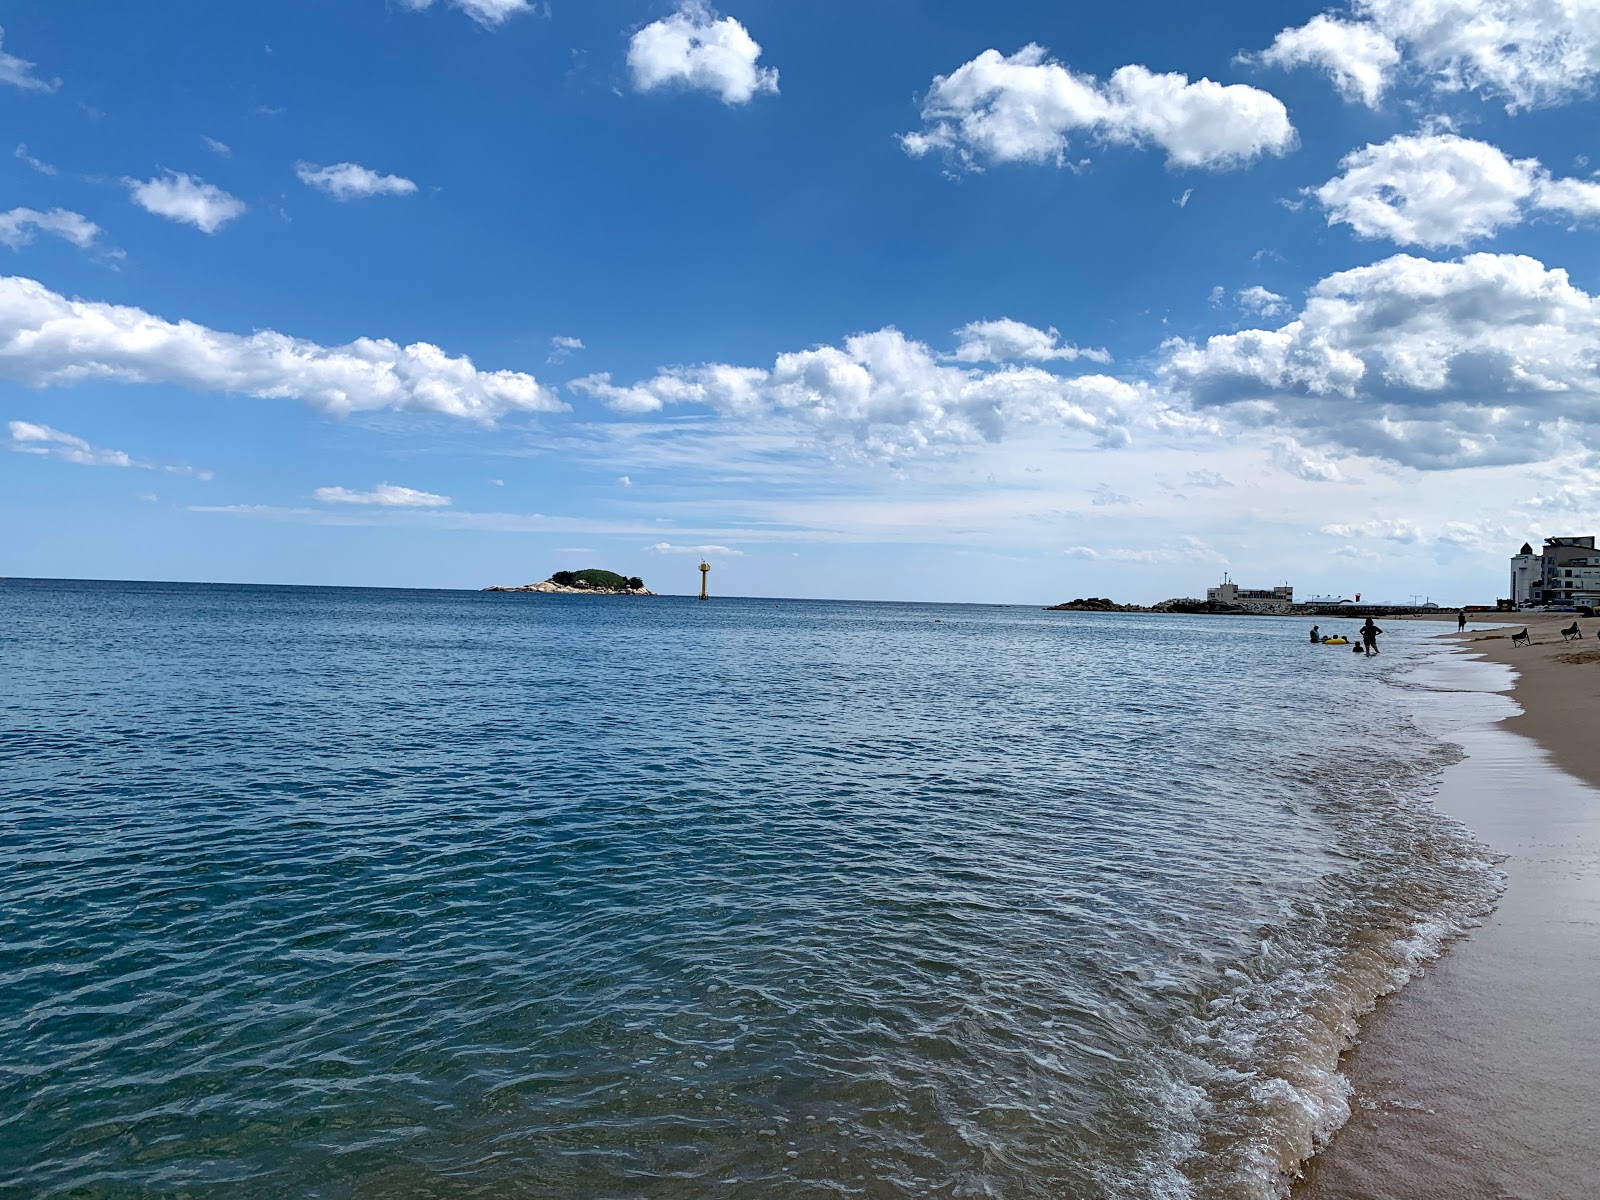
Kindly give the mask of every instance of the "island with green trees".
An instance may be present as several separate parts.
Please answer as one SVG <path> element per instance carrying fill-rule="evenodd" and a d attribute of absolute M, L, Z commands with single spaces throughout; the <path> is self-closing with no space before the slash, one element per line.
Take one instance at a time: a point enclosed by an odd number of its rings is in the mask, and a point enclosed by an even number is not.
<path fill-rule="evenodd" d="M 636 576 L 626 577 L 609 570 L 590 568 L 577 571 L 558 571 L 542 582 L 518 586 L 491 586 L 483 589 L 488 592 L 517 593 L 626 595 L 656 595 L 646 588 L 641 577 Z"/>

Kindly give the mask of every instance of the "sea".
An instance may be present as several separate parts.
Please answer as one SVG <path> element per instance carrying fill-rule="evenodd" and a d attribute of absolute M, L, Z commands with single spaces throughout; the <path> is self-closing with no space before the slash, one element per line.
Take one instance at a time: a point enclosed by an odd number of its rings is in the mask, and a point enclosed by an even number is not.
<path fill-rule="evenodd" d="M 1461 751 L 1424 730 L 1417 714 L 1450 698 L 1415 683 L 1415 667 L 1443 654 L 1428 626 L 1390 621 L 1379 658 L 1308 643 L 1308 620 L 1042 611 L 1037 607 L 7 580 L 0 592 L 0 1195 L 35 1197 L 826 1197 L 1273 1198 L 1349 1113 L 1350 1088 L 1337 1065 L 1362 1016 L 1489 910 L 1502 878 L 1490 852 L 1429 804 L 1441 772 Z"/>

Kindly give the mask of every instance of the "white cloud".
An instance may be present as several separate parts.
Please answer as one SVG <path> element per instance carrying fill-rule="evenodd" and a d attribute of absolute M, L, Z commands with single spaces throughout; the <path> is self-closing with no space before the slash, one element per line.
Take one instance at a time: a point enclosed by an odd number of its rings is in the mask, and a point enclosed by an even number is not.
<path fill-rule="evenodd" d="M 629 475 L 619 475 L 616 481 L 618 485 L 627 488 L 634 486 Z"/>
<path fill-rule="evenodd" d="M 1091 504 L 1096 507 L 1114 507 L 1131 505 L 1135 503 L 1132 497 L 1118 492 L 1108 484 L 1100 483 L 1093 491 Z"/>
<path fill-rule="evenodd" d="M 1252 285 L 1238 291 L 1235 298 L 1240 308 L 1249 313 L 1266 317 L 1273 317 L 1289 311 L 1289 306 L 1285 297 L 1259 285 Z"/>
<path fill-rule="evenodd" d="M 346 162 L 324 167 L 302 161 L 296 164 L 296 176 L 306 185 L 323 191 L 342 201 L 381 195 L 408 195 L 417 191 L 417 185 L 411 180 L 394 175 L 384 175 L 357 164 Z"/>
<path fill-rule="evenodd" d="M 172 384 L 200 391 L 298 399 L 331 414 L 388 409 L 441 414 L 490 422 L 513 411 L 554 412 L 567 407 L 530 375 L 508 371 L 481 372 L 465 357 L 451 357 L 427 342 L 402 347 L 391 341 L 363 338 L 343 346 L 330 347 L 268 330 L 245 336 L 216 331 L 187 321 L 173 323 L 136 308 L 68 299 L 29 279 L 0 276 L 0 376 L 32 386 L 68 385 L 87 380 Z"/>
<path fill-rule="evenodd" d="M 1083 358 L 1099 363 L 1108 363 L 1111 355 L 1103 349 L 1080 348 L 1070 343 L 1060 343 L 1060 333 L 1053 326 L 1045 331 L 1011 319 L 971 322 L 954 332 L 961 341 L 952 357 L 957 361 L 971 363 L 987 362 L 1073 360 Z"/>
<path fill-rule="evenodd" d="M 222 157 L 231 157 L 232 153 L 231 147 L 224 143 L 208 136 L 202 135 L 201 139 L 204 145 L 214 153 Z"/>
<path fill-rule="evenodd" d="M 1162 373 L 1172 387 L 1202 410 L 1225 409 L 1236 422 L 1425 469 L 1539 461 L 1569 440 L 1600 446 L 1600 301 L 1573 285 L 1566 273 L 1524 256 L 1476 254 L 1449 263 L 1402 255 L 1330 276 L 1314 286 L 1300 315 L 1276 329 L 1255 329 L 1211 337 L 1202 344 L 1179 340 L 1168 343 Z"/>
<path fill-rule="evenodd" d="M 1308 449 L 1291 436 L 1274 440 L 1269 450 L 1269 459 L 1275 466 L 1293 476 L 1308 482 L 1319 483 L 1343 482 L 1345 477 L 1337 462 L 1327 455 Z"/>
<path fill-rule="evenodd" d="M 1179 420 L 1148 387 L 1100 375 L 1063 377 L 1036 366 L 1005 365 L 990 370 L 954 364 L 892 327 L 848 337 L 843 344 L 778 355 L 771 369 L 717 364 L 665 369 L 652 378 L 630 386 L 615 385 L 608 374 L 590 375 L 569 385 L 621 412 L 648 414 L 670 405 L 699 405 L 726 417 L 787 428 L 797 439 L 812 439 L 843 456 L 892 461 L 903 456 L 940 452 L 999 440 L 1019 428 L 1045 426 L 1078 430 L 1104 445 L 1123 445 L 1134 426 L 1157 427 Z"/>
<path fill-rule="evenodd" d="M 1508 111 L 1561 103 L 1590 94 L 1600 76 L 1600 7 L 1591 0 L 1352 0 L 1353 23 L 1322 16 L 1297 29 L 1286 29 L 1260 58 L 1277 66 L 1314 65 L 1327 71 L 1345 96 L 1374 106 L 1400 69 L 1388 49 L 1402 50 L 1406 64 L 1424 83 L 1441 92 L 1475 90 L 1503 101 Z"/>
<path fill-rule="evenodd" d="M 0 49 L 0 83 L 8 84 L 24 90 L 47 92 L 54 92 L 60 87 L 60 79 L 46 80 L 35 74 L 35 64 Z M 4 30 L 0 28 L 0 42 L 3 42 Z"/>
<path fill-rule="evenodd" d="M 627 58 L 635 89 L 642 92 L 673 85 L 713 92 L 727 105 L 748 103 L 756 94 L 778 92 L 778 70 L 757 66 L 762 49 L 741 23 L 730 17 L 718 17 L 708 5 L 698 0 L 683 0 L 672 15 L 642 27 L 630 40 Z"/>
<path fill-rule="evenodd" d="M 447 0 L 449 6 L 458 9 L 485 27 L 494 28 L 516 15 L 545 11 L 530 0 Z M 425 10 L 433 4 L 435 0 L 400 0 L 404 6 L 415 11 Z"/>
<path fill-rule="evenodd" d="M 50 457 L 81 465 L 122 467 L 126 468 L 149 467 L 122 451 L 95 447 L 82 438 L 46 426 L 20 421 L 11 421 L 8 425 L 13 450 Z"/>
<path fill-rule="evenodd" d="M 1323 525 L 1318 532 L 1342 540 L 1377 540 L 1412 547 L 1455 547 L 1491 552 L 1502 549 L 1520 536 L 1502 522 L 1483 522 L 1443 521 L 1430 527 L 1408 518 L 1376 518 L 1357 524 L 1338 523 Z"/>
<path fill-rule="evenodd" d="M 149 212 L 177 222 L 190 224 L 210 235 L 246 211 L 245 203 L 217 187 L 189 175 L 168 170 L 162 176 L 143 181 L 124 179 L 136 204 Z"/>
<path fill-rule="evenodd" d="M 688 546 L 676 545 L 666 542 L 660 542 L 645 548 L 649 552 L 660 554 L 680 554 L 703 557 L 707 556 L 744 557 L 744 552 L 721 545 L 702 545 Z"/>
<path fill-rule="evenodd" d="M 1245 165 L 1265 154 L 1283 154 L 1295 144 L 1295 133 L 1283 104 L 1266 92 L 1244 85 L 1223 85 L 1204 78 L 1192 83 L 1182 74 L 1156 74 L 1137 64 L 1118 68 L 1105 83 L 1048 58 L 1045 48 L 1030 44 L 1008 58 L 992 48 L 932 83 L 922 108 L 923 128 L 900 138 L 905 150 L 915 156 L 943 150 L 972 170 L 986 163 L 1019 162 L 1065 164 L 1072 134 L 1112 144 L 1158 145 L 1173 166 L 1223 168 Z"/>
<path fill-rule="evenodd" d="M 1600 185 L 1583 180 L 1554 180 L 1535 158 L 1512 160 L 1492 144 L 1447 134 L 1402 135 L 1352 152 L 1340 162 L 1341 174 L 1310 192 L 1325 209 L 1329 224 L 1347 223 L 1360 238 L 1385 238 L 1400 245 L 1459 246 L 1521 222 L 1529 209 L 1543 209 L 1577 217 L 1600 216 Z"/>
<path fill-rule="evenodd" d="M 23 162 L 40 174 L 48 176 L 56 176 L 60 173 L 58 168 L 31 155 L 26 145 L 19 143 L 14 152 L 14 157 Z"/>
<path fill-rule="evenodd" d="M 11 421 L 8 426 L 13 450 L 49 457 L 81 465 L 160 470 L 171 475 L 193 477 L 207 482 L 214 477 L 212 472 L 177 464 L 160 466 L 134 459 L 124 451 L 96 447 L 84 439 L 47 426 L 21 421 Z"/>
<path fill-rule="evenodd" d="M 31 243 L 37 233 L 42 232 L 58 237 L 82 249 L 90 249 L 102 231 L 96 224 L 80 214 L 59 208 L 44 212 L 26 208 L 17 208 L 0 214 L 0 241 L 14 250 Z"/>
<path fill-rule="evenodd" d="M 387 483 L 380 483 L 369 491 L 359 492 L 339 486 L 317 488 L 313 494 L 315 499 L 324 503 L 333 503 L 408 508 L 435 508 L 448 506 L 453 503 L 451 497 Z"/>
<path fill-rule="evenodd" d="M 1600 183 L 1583 180 L 1546 178 L 1540 180 L 1534 198 L 1535 207 L 1577 218 L 1591 218 L 1600 217 Z"/>
<path fill-rule="evenodd" d="M 576 337 L 556 335 L 551 338 L 551 350 L 546 363 L 556 364 L 566 361 L 573 354 L 586 348 L 582 340 Z"/>
<path fill-rule="evenodd" d="M 1400 61 L 1400 51 L 1388 36 L 1371 24 L 1341 20 L 1323 14 L 1315 17 L 1304 26 L 1282 30 L 1269 48 L 1253 58 L 1263 63 L 1283 68 L 1310 66 L 1321 68 L 1331 76 L 1338 91 L 1347 100 L 1358 101 L 1376 109 Z"/>
<path fill-rule="evenodd" d="M 1081 545 L 1066 548 L 1062 553 L 1069 557 L 1087 560 L 1141 564 L 1183 564 L 1200 562 L 1224 565 L 1228 560 L 1209 544 L 1193 536 L 1185 535 L 1178 537 L 1176 545 L 1153 549 L 1137 549 L 1118 547 L 1103 550 Z"/>

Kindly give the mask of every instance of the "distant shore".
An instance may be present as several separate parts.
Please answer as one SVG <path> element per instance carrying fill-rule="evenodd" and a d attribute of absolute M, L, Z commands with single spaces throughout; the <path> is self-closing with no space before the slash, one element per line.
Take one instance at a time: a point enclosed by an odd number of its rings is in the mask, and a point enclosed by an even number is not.
<path fill-rule="evenodd" d="M 1563 641 L 1560 630 L 1575 621 L 1571 613 L 1480 614 L 1480 628 L 1443 635 L 1473 659 L 1511 668 L 1510 678 L 1460 660 L 1423 685 L 1461 692 L 1461 726 L 1443 734 L 1465 748 L 1468 759 L 1447 769 L 1435 804 L 1467 825 L 1503 859 L 1507 888 L 1494 912 L 1407 987 L 1380 1001 L 1344 1066 L 1357 1092 L 1353 1115 L 1294 1190 L 1295 1200 L 1374 1200 L 1505 1195 L 1534 1200 L 1557 1200 L 1593 1194 L 1592 1119 L 1600 1110 L 1600 1020 L 1593 1003 L 1600 990 L 1600 651 L 1597 620 L 1577 618 L 1583 640 Z M 1532 644 L 1513 647 L 1510 637 L 1526 625 Z"/>

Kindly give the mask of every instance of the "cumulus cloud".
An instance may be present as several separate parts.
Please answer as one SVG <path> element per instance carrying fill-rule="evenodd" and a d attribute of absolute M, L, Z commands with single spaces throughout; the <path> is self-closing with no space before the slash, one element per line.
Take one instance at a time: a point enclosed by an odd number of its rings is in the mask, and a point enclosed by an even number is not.
<path fill-rule="evenodd" d="M 627 59 L 635 89 L 642 92 L 673 85 L 716 93 L 726 105 L 747 104 L 756 94 L 778 92 L 778 70 L 757 65 L 762 49 L 741 23 L 730 17 L 720 17 L 702 0 L 683 0 L 672 15 L 640 28 L 630 41 Z"/>
<path fill-rule="evenodd" d="M 133 179 L 124 180 L 135 203 L 150 213 L 178 222 L 192 225 L 209 235 L 244 213 L 247 207 L 244 202 L 215 186 L 190 175 L 168 170 L 161 176 L 142 181 Z"/>
<path fill-rule="evenodd" d="M 685 546 L 664 542 L 660 542 L 645 548 L 649 552 L 660 554 L 682 554 L 703 557 L 711 556 L 734 557 L 744 557 L 744 552 L 721 545 L 707 545 Z"/>
<path fill-rule="evenodd" d="M 1147 387 L 1100 375 L 1063 377 L 1037 366 L 1008 364 L 992 369 L 957 365 L 892 327 L 848 337 L 840 346 L 827 345 L 779 355 L 771 368 L 714 364 L 666 369 L 639 384 L 617 385 L 608 374 L 590 375 L 569 385 L 623 413 L 651 413 L 673 405 L 697 405 L 728 417 L 787 425 L 798 436 L 809 436 L 842 454 L 881 460 L 993 442 L 1022 427 L 1047 426 L 1080 430 L 1107 446 L 1126 443 L 1134 426 L 1156 426 L 1178 419 Z"/>
<path fill-rule="evenodd" d="M 1237 422 L 1275 430 L 1308 443 L 1376 456 L 1423 469 L 1538 461 L 1566 438 L 1600 446 L 1600 301 L 1573 285 L 1566 272 L 1525 256 L 1478 254 L 1443 263 L 1404 255 L 1329 276 L 1314 287 L 1298 317 L 1276 328 L 1243 330 L 1198 342 L 1169 341 L 1161 371 L 1169 386 L 1202 410 L 1224 410 Z"/>
<path fill-rule="evenodd" d="M 1358 101 L 1376 109 L 1401 59 L 1400 50 L 1388 36 L 1372 24 L 1342 20 L 1323 14 L 1315 17 L 1304 26 L 1282 30 L 1269 48 L 1253 58 L 1265 64 L 1285 68 L 1310 66 L 1322 69 L 1331 76 L 1337 90 L 1347 100 Z"/>
<path fill-rule="evenodd" d="M 1236 302 L 1242 310 L 1259 316 L 1272 317 L 1280 315 L 1289 311 L 1289 305 L 1285 297 L 1273 292 L 1261 285 L 1253 285 L 1238 291 L 1235 296 Z"/>
<path fill-rule="evenodd" d="M 553 364 L 558 364 L 567 360 L 573 354 L 586 348 L 582 340 L 576 337 L 556 335 L 551 338 L 551 350 L 546 362 Z"/>
<path fill-rule="evenodd" d="M 25 90 L 45 92 L 55 92 L 60 86 L 60 79 L 46 80 L 37 75 L 35 64 L 0 49 L 0 82 Z M 0 28 L 0 44 L 3 44 L 4 30 Z"/>
<path fill-rule="evenodd" d="M 1345 98 L 1376 105 L 1386 88 L 1406 65 L 1426 84 L 1441 92 L 1474 90 L 1502 101 L 1509 112 L 1561 103 L 1590 94 L 1600 73 L 1600 7 L 1591 0 L 1352 0 L 1353 22 L 1322 15 L 1300 28 L 1284 30 L 1260 59 L 1284 67 L 1310 65 L 1328 72 Z"/>
<path fill-rule="evenodd" d="M 481 25 L 490 28 L 496 27 L 516 15 L 541 11 L 532 0 L 447 0 L 448 5 L 466 14 Z M 433 4 L 435 0 L 400 0 L 404 6 L 415 11 L 425 10 Z"/>
<path fill-rule="evenodd" d="M 1070 343 L 1062 343 L 1057 328 L 1042 330 L 1011 319 L 969 323 L 954 332 L 960 342 L 952 357 L 959 362 L 1067 361 L 1083 358 L 1099 363 L 1109 363 L 1111 356 L 1104 349 L 1080 348 Z"/>
<path fill-rule="evenodd" d="M 87 380 L 171 384 L 202 391 L 298 399 L 335 416 L 382 409 L 435 413 L 489 423 L 513 411 L 554 412 L 567 407 L 530 375 L 509 371 L 480 372 L 466 357 L 452 357 L 427 342 L 402 347 L 392 341 L 366 338 L 332 347 L 267 330 L 245 336 L 217 331 L 187 321 L 171 322 L 136 308 L 64 298 L 34 280 L 0 276 L 0 376 L 31 386 L 67 385 Z"/>
<path fill-rule="evenodd" d="M 1091 504 L 1096 507 L 1106 507 L 1127 506 L 1135 504 L 1133 498 L 1125 494 L 1119 493 L 1108 484 L 1100 483 L 1093 491 Z"/>
<path fill-rule="evenodd" d="M 1345 477 L 1337 462 L 1328 455 L 1307 448 L 1291 437 L 1275 439 L 1269 448 L 1269 460 L 1280 469 L 1293 476 L 1308 482 L 1319 483 L 1342 482 Z"/>
<path fill-rule="evenodd" d="M 1165 151 L 1170 166 L 1225 168 L 1245 165 L 1266 154 L 1283 154 L 1295 144 L 1295 133 L 1283 104 L 1267 92 L 1245 85 L 1223 85 L 1205 78 L 1192 83 L 1182 74 L 1156 74 L 1139 65 L 1122 66 L 1103 82 L 1050 59 L 1044 47 L 1030 44 L 1007 58 L 992 48 L 933 82 L 922 106 L 923 128 L 900 138 L 905 151 L 915 156 L 941 151 L 971 170 L 987 164 L 1018 162 L 1065 165 L 1072 135 L 1109 144 L 1156 145 Z"/>
<path fill-rule="evenodd" d="M 62 239 L 82 249 L 91 248 L 102 231 L 99 226 L 80 214 L 62 209 L 54 209 L 44 212 L 28 208 L 17 208 L 0 214 L 0 242 L 16 250 L 32 242 L 37 233 L 45 233 Z"/>
<path fill-rule="evenodd" d="M 385 175 L 354 163 L 346 162 L 323 167 L 303 161 L 296 163 L 296 176 L 306 185 L 325 192 L 338 200 L 343 201 L 380 195 L 408 195 L 417 191 L 417 185 L 409 179 L 393 175 Z"/>
<path fill-rule="evenodd" d="M 332 503 L 404 508 L 436 508 L 452 505 L 451 497 L 387 483 L 380 483 L 369 491 L 361 492 L 338 486 L 317 488 L 313 494 L 315 499 L 324 503 Z"/>
<path fill-rule="evenodd" d="M 1346 224 L 1362 238 L 1385 238 L 1400 245 L 1459 246 L 1520 222 L 1529 211 L 1542 210 L 1578 218 L 1600 216 L 1600 183 L 1573 179 L 1555 179 L 1533 158 L 1513 160 L 1493 145 L 1451 134 L 1401 135 L 1352 152 L 1340 162 L 1341 174 L 1310 192 L 1326 211 L 1328 224 Z"/>

